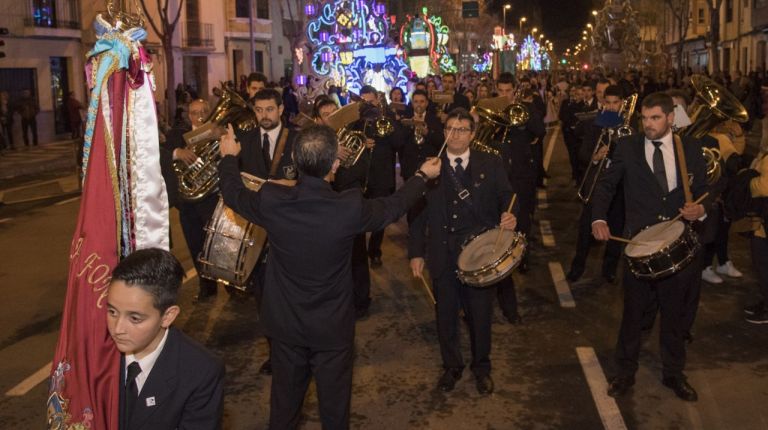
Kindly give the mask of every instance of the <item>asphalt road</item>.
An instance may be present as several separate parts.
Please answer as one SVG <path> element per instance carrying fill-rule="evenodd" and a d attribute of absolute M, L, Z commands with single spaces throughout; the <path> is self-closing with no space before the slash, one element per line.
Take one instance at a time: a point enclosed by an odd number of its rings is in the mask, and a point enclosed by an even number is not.
<path fill-rule="evenodd" d="M 741 308 L 755 298 L 756 288 L 745 238 L 732 236 L 730 257 L 746 277 L 716 285 L 705 284 L 686 373 L 701 397 L 697 403 L 685 403 L 660 384 L 660 363 L 656 329 L 645 341 L 636 385 L 629 395 L 615 402 L 604 395 L 605 377 L 615 371 L 612 356 L 621 314 L 622 290 L 620 284 L 606 284 L 599 280 L 600 248 L 594 247 L 584 279 L 572 285 L 563 281 L 559 268 L 567 272 L 572 255 L 580 206 L 576 199 L 560 134 L 546 140 L 554 143 L 549 172 L 552 177 L 546 190 L 541 192 L 529 274 L 515 274 L 524 325 L 509 326 L 495 309 L 492 360 L 496 392 L 487 398 L 478 395 L 468 371 L 452 393 L 441 393 L 433 389 L 441 372 L 433 310 L 421 286 L 411 278 L 405 257 L 406 227 L 404 220 L 387 228 L 382 267 L 373 271 L 371 316 L 357 324 L 351 427 L 365 429 L 621 429 L 768 429 L 768 356 L 768 327 L 745 323 Z M 43 380 L 55 346 L 66 284 L 67 254 L 80 201 L 70 196 L 0 207 L 0 287 L 4 309 L 0 317 L 0 429 L 29 429 L 44 426 L 47 388 Z M 268 418 L 270 378 L 257 374 L 266 352 L 253 301 L 230 298 L 222 288 L 215 303 L 193 305 L 197 279 L 193 278 L 183 286 L 181 328 L 226 359 L 227 369 L 224 429 L 264 429 Z M 305 402 L 302 429 L 319 429 L 316 395 L 312 387 Z M 188 269 L 192 266 L 174 213 L 173 226 L 174 252 Z M 469 354 L 467 334 L 462 326 L 466 358 Z"/>

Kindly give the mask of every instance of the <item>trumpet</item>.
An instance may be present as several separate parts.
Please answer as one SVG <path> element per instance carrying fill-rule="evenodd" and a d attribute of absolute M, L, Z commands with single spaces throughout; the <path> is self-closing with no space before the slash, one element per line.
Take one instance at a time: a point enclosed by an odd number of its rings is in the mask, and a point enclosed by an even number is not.
<path fill-rule="evenodd" d="M 619 115 L 623 115 L 623 123 L 615 129 L 607 127 L 603 129 L 592 153 L 593 156 L 606 147 L 610 150 L 614 142 L 620 138 L 631 136 L 634 132 L 630 125 L 631 120 L 635 110 L 638 97 L 638 93 L 634 93 L 623 102 Z M 584 204 L 589 203 L 597 183 L 607 165 L 607 154 L 597 163 L 590 161 L 580 184 L 578 192 L 578 196 Z"/>

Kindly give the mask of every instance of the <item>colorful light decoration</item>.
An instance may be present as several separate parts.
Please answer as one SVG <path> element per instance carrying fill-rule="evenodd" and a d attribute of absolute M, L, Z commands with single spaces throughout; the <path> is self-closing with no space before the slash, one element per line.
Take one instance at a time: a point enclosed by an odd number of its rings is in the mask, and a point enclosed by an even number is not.
<path fill-rule="evenodd" d="M 311 60 L 312 72 L 321 79 L 329 79 L 335 84 L 357 93 L 364 83 L 371 83 L 379 90 L 388 94 L 391 87 L 396 86 L 404 88 L 408 79 L 408 69 L 398 50 L 388 44 L 387 34 L 391 17 L 387 14 L 385 2 L 371 0 L 328 0 L 322 2 L 313 18 L 308 20 L 306 30 L 309 44 L 312 48 Z"/>
<path fill-rule="evenodd" d="M 479 73 L 491 72 L 492 67 L 493 63 L 492 56 L 490 52 L 485 52 L 482 56 L 478 57 L 478 58 L 473 66 L 473 70 Z"/>
<path fill-rule="evenodd" d="M 517 59 L 518 67 L 523 70 L 534 70 L 536 71 L 550 68 L 551 62 L 548 54 L 536 40 L 533 36 L 528 35 L 523 41 L 520 47 L 520 50 L 517 55 Z"/>
<path fill-rule="evenodd" d="M 448 52 L 447 45 L 449 37 L 449 28 L 442 23 L 442 17 L 428 16 L 428 9 L 424 7 L 421 14 L 416 16 L 408 15 L 400 30 L 400 44 L 403 48 L 404 56 L 412 69 L 418 76 L 423 77 L 429 74 L 444 72 L 456 72 L 457 68 L 453 59 Z"/>

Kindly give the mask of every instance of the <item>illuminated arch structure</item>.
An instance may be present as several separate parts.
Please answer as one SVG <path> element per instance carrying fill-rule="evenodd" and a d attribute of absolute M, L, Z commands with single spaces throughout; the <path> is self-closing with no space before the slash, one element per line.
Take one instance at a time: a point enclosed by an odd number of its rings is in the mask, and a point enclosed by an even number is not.
<path fill-rule="evenodd" d="M 388 37 L 389 24 L 387 19 L 386 6 L 383 2 L 372 0 L 327 0 L 316 5 L 312 3 L 307 4 L 305 11 L 308 21 L 306 30 L 309 44 L 312 48 L 311 59 L 311 70 L 316 76 L 355 93 L 364 85 L 369 84 L 388 94 L 390 89 L 395 86 L 405 88 L 408 78 L 409 72 L 400 52 L 391 42 Z"/>
<path fill-rule="evenodd" d="M 411 69 L 417 76 L 424 77 L 430 74 L 437 74 L 443 72 L 456 72 L 457 68 L 453 59 L 448 52 L 447 46 L 449 35 L 449 28 L 442 23 L 442 17 L 428 16 L 428 9 L 424 7 L 421 14 L 416 16 L 407 15 L 406 20 L 400 28 L 400 45 L 403 50 L 403 55 Z"/>
<path fill-rule="evenodd" d="M 534 70 L 534 71 L 551 69 L 551 61 L 549 55 L 535 39 L 529 34 L 522 42 L 517 57 L 517 61 L 518 67 L 522 70 Z"/>

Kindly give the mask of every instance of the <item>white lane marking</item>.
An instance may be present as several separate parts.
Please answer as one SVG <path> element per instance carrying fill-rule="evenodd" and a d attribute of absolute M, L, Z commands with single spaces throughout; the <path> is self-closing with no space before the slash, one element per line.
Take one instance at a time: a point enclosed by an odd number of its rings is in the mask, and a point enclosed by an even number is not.
<path fill-rule="evenodd" d="M 549 167 L 552 156 L 553 150 L 556 143 L 557 137 L 561 127 L 554 127 L 554 129 L 551 133 L 549 139 L 547 140 L 547 144 L 546 153 L 543 162 L 544 170 L 547 171 Z"/>
<path fill-rule="evenodd" d="M 213 332 L 214 325 L 218 322 L 219 317 L 222 312 L 224 307 L 228 301 L 228 295 L 221 294 L 217 294 L 213 307 L 208 314 L 208 318 L 204 329 L 199 340 L 201 343 L 205 344 L 208 340 Z"/>
<path fill-rule="evenodd" d="M 596 356 L 594 349 L 590 347 L 576 347 L 576 352 L 591 391 L 593 399 L 597 407 L 603 425 L 606 430 L 619 430 L 627 428 L 620 411 L 614 399 L 607 395 L 607 382 L 604 373 Z"/>
<path fill-rule="evenodd" d="M 80 196 L 76 196 L 78 197 L 75 197 L 58 202 L 53 205 L 58 206 L 64 205 L 75 201 L 76 201 L 80 199 Z"/>
<path fill-rule="evenodd" d="M 549 262 L 548 264 L 550 273 L 556 290 L 561 307 L 566 308 L 575 308 L 576 304 L 572 294 L 568 283 L 565 278 L 564 270 L 559 262 Z"/>
<path fill-rule="evenodd" d="M 51 361 L 17 385 L 6 392 L 5 395 L 14 397 L 23 396 L 29 392 L 33 388 L 45 380 L 49 377 L 52 365 Z"/>
<path fill-rule="evenodd" d="M 553 235 L 551 225 L 548 220 L 542 220 L 539 222 L 542 239 L 542 242 L 545 247 L 555 247 L 556 245 L 555 239 Z"/>
<path fill-rule="evenodd" d="M 537 189 L 538 208 L 541 209 L 545 209 L 549 208 L 547 191 L 544 189 L 539 189 L 538 191 Z"/>
<path fill-rule="evenodd" d="M 0 219 L 0 224 L 11 221 L 14 218 L 2 218 L 4 219 Z"/>

